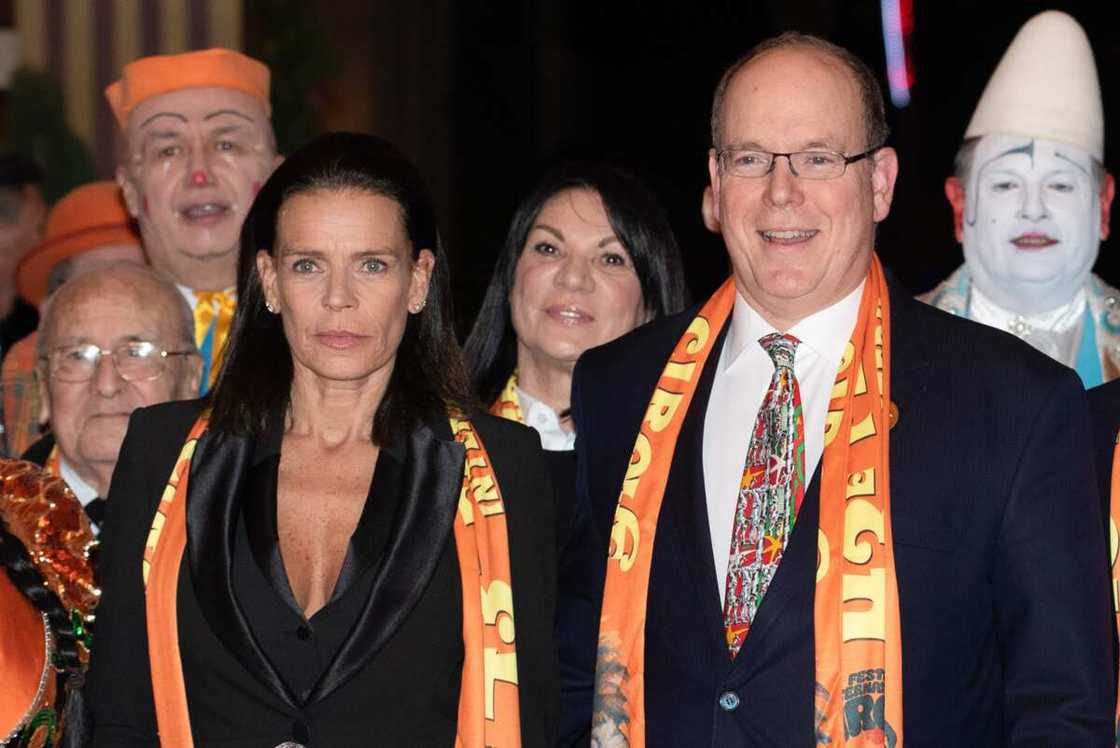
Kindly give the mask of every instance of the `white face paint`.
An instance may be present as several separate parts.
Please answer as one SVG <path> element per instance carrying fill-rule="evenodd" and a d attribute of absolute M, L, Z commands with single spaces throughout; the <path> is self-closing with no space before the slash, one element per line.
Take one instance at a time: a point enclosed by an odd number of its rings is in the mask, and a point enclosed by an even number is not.
<path fill-rule="evenodd" d="M 1100 237 L 1099 192 L 1092 178 L 1091 156 L 1083 149 L 1050 141 L 1005 135 L 988 135 L 977 144 L 965 193 L 963 250 L 976 287 L 1002 308 L 1024 315 L 1044 313 L 1068 303 L 1085 284 L 1098 254 Z"/>

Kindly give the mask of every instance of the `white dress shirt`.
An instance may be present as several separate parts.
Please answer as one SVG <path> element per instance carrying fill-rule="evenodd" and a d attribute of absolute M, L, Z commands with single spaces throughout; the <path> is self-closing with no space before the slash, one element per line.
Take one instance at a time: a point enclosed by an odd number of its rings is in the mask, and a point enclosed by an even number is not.
<path fill-rule="evenodd" d="M 547 451 L 568 451 L 574 449 L 576 435 L 574 431 L 567 431 L 561 425 L 561 420 L 556 412 L 550 406 L 528 394 L 518 386 L 516 391 L 526 425 L 535 429 L 540 437 L 542 448 Z"/>
<path fill-rule="evenodd" d="M 703 469 L 713 556 L 721 600 L 723 604 L 734 516 L 752 430 L 775 369 L 773 361 L 758 342 L 761 337 L 778 331 L 737 294 L 725 343 L 721 352 L 706 413 L 703 437 Z M 801 341 L 795 353 L 794 371 L 800 389 L 805 433 L 805 476 L 809 482 L 823 453 L 825 417 L 841 356 L 855 326 L 863 290 L 862 282 L 859 287 L 837 303 L 803 319 L 786 332 Z"/>
<path fill-rule="evenodd" d="M 1048 312 L 1035 315 L 1022 315 L 1002 308 L 984 294 L 973 284 L 970 292 L 969 303 L 969 316 L 972 320 L 1015 335 L 1045 354 L 1069 367 L 1076 367 L 1082 332 L 1082 323 L 1088 303 L 1087 292 L 1083 287 L 1068 303 Z"/>
<path fill-rule="evenodd" d="M 59 453 L 59 466 L 60 476 L 78 499 L 83 508 L 98 496 L 96 489 L 85 482 L 63 456 Z M 94 535 L 99 535 L 99 528 L 91 523 Z"/>

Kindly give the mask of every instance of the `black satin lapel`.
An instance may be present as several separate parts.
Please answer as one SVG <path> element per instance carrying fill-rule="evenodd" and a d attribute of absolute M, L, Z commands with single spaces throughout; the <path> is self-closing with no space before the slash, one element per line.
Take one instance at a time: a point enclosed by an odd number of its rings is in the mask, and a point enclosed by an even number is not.
<path fill-rule="evenodd" d="M 252 636 L 247 622 L 237 605 L 232 586 L 232 553 L 234 520 L 238 513 L 238 499 L 249 472 L 253 451 L 251 438 L 207 431 L 200 439 L 195 451 L 190 474 L 187 513 L 187 551 L 192 581 L 202 613 L 215 635 L 238 661 L 288 705 L 295 706 L 295 700 Z"/>
<path fill-rule="evenodd" d="M 793 626 L 773 626 L 785 615 L 813 615 L 817 555 L 821 462 L 817 467 L 806 490 L 804 499 L 788 544 L 773 578 L 757 611 L 732 671 L 733 677 L 745 679 L 759 668 L 767 664 L 766 651 L 772 647 L 775 652 L 786 652 L 788 647 L 776 645 L 772 638 L 794 630 Z"/>
<path fill-rule="evenodd" d="M 400 501 L 391 536 L 381 564 L 372 583 L 370 595 L 354 627 L 306 702 L 314 703 L 329 695 L 363 668 L 397 630 L 412 610 L 427 586 L 444 547 L 449 540 L 462 482 L 465 453 L 463 446 L 450 439 L 450 428 L 444 423 L 445 434 L 436 435 L 429 427 L 421 426 L 410 436 L 400 479 Z"/>
<path fill-rule="evenodd" d="M 679 434 L 671 472 L 666 485 L 665 506 L 672 520 L 670 527 L 676 527 L 679 534 L 681 555 L 685 558 L 693 581 L 692 585 L 705 630 L 705 640 L 719 644 L 724 649 L 723 619 L 713 555 L 703 470 L 703 436 L 707 410 L 727 325 L 712 352 L 697 384 L 697 389 Z"/>

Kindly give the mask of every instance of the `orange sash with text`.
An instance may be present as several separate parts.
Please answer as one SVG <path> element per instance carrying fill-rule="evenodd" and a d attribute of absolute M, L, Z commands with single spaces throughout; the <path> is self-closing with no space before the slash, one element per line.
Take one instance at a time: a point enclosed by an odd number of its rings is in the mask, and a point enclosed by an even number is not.
<path fill-rule="evenodd" d="M 520 745 L 520 723 L 513 601 L 505 508 L 490 460 L 474 426 L 464 417 L 450 417 L 453 437 L 466 448 L 463 481 L 453 528 L 462 579 L 464 663 L 461 684 L 456 745 L 462 748 L 514 748 Z M 186 542 L 186 518 L 187 488 L 191 461 L 198 439 L 207 428 L 208 418 L 204 414 L 193 426 L 165 488 L 144 551 L 143 572 L 153 692 L 160 741 L 163 748 L 189 748 L 193 743 L 179 646 L 176 603 L 179 573 Z"/>
<path fill-rule="evenodd" d="M 837 748 L 902 746 L 901 637 L 890 518 L 888 442 L 890 398 L 890 317 L 888 292 L 880 261 L 873 256 L 854 332 L 845 349 L 833 387 L 826 421 L 817 536 L 818 556 L 814 610 L 816 666 L 816 744 Z M 645 746 L 644 641 L 649 580 L 656 529 L 676 442 L 703 368 L 733 308 L 736 290 L 730 278 L 704 305 L 675 348 L 660 377 L 639 430 L 620 494 L 612 527 L 600 627 L 592 733 L 602 745 L 623 737 L 632 748 Z M 740 656 L 750 657 L 750 635 Z"/>

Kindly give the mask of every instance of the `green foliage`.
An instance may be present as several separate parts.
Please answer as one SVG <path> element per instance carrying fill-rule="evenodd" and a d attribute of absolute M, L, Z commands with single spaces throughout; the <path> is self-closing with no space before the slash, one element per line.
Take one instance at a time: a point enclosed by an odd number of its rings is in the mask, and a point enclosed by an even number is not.
<path fill-rule="evenodd" d="M 50 204 L 74 188 L 95 179 L 95 170 L 89 150 L 66 123 L 62 93 L 59 85 L 48 73 L 28 68 L 21 68 L 14 73 L 5 108 L 4 139 L 0 151 L 22 154 L 33 159 L 45 173 L 44 197 Z"/>

